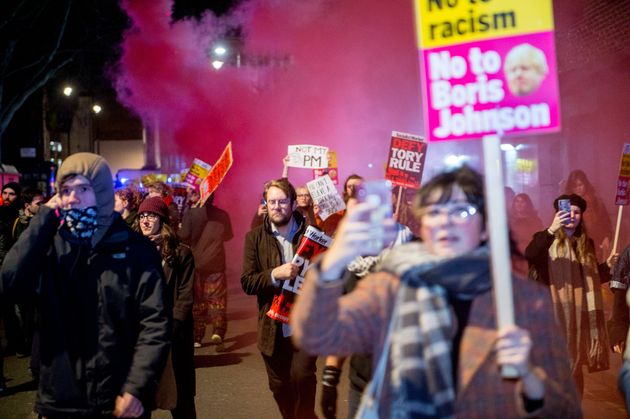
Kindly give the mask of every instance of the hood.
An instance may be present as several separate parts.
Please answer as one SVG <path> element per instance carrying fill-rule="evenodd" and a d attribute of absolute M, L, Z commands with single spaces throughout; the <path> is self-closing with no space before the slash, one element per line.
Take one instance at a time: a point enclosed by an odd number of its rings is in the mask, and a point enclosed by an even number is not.
<path fill-rule="evenodd" d="M 98 229 L 96 233 L 92 238 L 92 245 L 96 244 L 104 235 L 107 229 L 112 224 L 112 216 L 114 209 L 114 189 L 111 171 L 107 162 L 104 158 L 96 154 L 83 152 L 74 154 L 65 159 L 60 168 L 57 175 L 57 188 L 59 191 L 61 180 L 70 175 L 81 175 L 87 178 L 90 182 L 95 194 L 98 211 Z"/>

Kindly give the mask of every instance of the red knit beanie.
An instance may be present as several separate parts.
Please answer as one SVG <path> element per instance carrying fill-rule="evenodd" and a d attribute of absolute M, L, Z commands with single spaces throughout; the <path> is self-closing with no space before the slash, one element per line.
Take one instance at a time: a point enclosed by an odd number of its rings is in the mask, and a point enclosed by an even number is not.
<path fill-rule="evenodd" d="M 147 213 L 145 212 L 152 213 L 159 215 L 162 220 L 167 221 L 169 218 L 169 213 L 168 208 L 161 197 L 149 197 L 144 200 L 140 205 L 138 210 L 138 214 Z"/>

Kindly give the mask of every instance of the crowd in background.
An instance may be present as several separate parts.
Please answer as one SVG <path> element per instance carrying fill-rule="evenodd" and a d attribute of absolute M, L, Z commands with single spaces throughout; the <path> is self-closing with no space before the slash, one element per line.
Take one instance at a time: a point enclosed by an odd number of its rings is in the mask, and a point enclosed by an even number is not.
<path fill-rule="evenodd" d="M 365 178 L 355 173 L 346 178 L 341 192 L 346 208 L 323 219 L 305 184 L 296 188 L 290 183 L 286 157 L 281 178 L 267 182 L 245 241 L 241 284 L 245 293 L 258 297 L 257 343 L 268 377 L 268 385 L 283 418 L 315 418 L 315 394 L 318 382 L 322 389 L 321 408 L 326 418 L 335 418 L 343 364 L 349 359 L 348 417 L 409 417 L 447 417 L 459 415 L 578 417 L 585 373 L 609 369 L 611 353 L 624 353 L 630 321 L 625 297 L 630 279 L 630 246 L 619 254 L 611 248 L 614 234 L 607 209 L 582 170 L 572 171 L 554 203 L 554 219 L 544 223 L 529 195 L 505 189 L 514 277 L 516 326 L 497 331 L 492 294 L 482 177 L 468 166 L 439 174 L 417 191 L 393 188 L 390 202 L 364 202 Z M 198 188 L 188 185 L 185 195 L 153 176 L 114 190 L 108 168 L 96 173 L 84 168 L 85 161 L 107 165 L 101 157 L 82 152 L 62 167 L 56 194 L 47 198 L 41 191 L 11 183 L 3 184 L 0 211 L 0 263 L 7 259 L 2 268 L 3 293 L 0 307 L 7 345 L 0 345 L 0 392 L 5 390 L 1 355 L 29 356 L 34 381 L 44 378 L 35 408 L 43 415 L 112 413 L 121 417 L 149 417 L 151 408 L 169 409 L 175 418 L 196 418 L 194 350 L 207 343 L 222 351 L 228 327 L 225 242 L 234 238 L 229 214 L 213 204 L 213 195 L 201 206 Z M 75 394 L 67 382 L 58 390 L 48 374 L 67 374 L 73 366 L 50 357 L 61 350 L 71 362 L 96 362 L 109 353 L 94 353 L 85 340 L 105 327 L 119 334 L 123 318 L 165 330 L 150 337 L 164 343 L 159 349 L 147 343 L 147 362 L 124 357 L 129 376 L 112 375 L 122 387 L 112 392 L 98 379 L 85 375 L 107 397 L 93 405 Z M 141 303 L 152 308 L 124 306 L 121 313 L 94 314 L 100 321 L 76 326 L 91 329 L 85 337 L 57 329 L 67 312 L 47 318 L 56 305 L 69 302 L 86 311 L 73 292 L 104 293 L 72 282 L 80 276 L 94 275 L 115 293 L 141 285 L 124 272 L 141 272 L 143 287 L 156 287 Z M 296 279 L 300 269 L 294 262 L 295 251 L 309 225 L 333 238 L 332 246 L 309 270 L 288 324 L 265 315 L 286 284 Z M 110 338 L 128 352 L 130 343 L 143 341 L 142 329 L 125 338 Z M 627 352 L 619 387 L 630 392 L 630 356 Z M 114 260 L 115 272 L 93 272 L 92 260 Z M 48 260 L 47 271 L 36 271 L 24 261 L 37 256 Z M 380 206 L 388 207 L 393 218 L 377 222 L 370 215 Z M 514 367 L 514 380 L 502 379 L 496 364 Z M 383 251 L 365 250 L 375 238 L 383 241 Z M 317 380 L 316 356 L 325 356 L 325 367 Z M 41 279 L 49 275 L 59 288 L 43 286 Z M 612 316 L 606 320 L 605 305 L 612 306 Z M 613 298 L 601 287 L 609 282 Z M 155 375 L 155 385 L 144 382 Z M 558 203 L 568 200 L 569 210 Z M 140 254 L 145 264 L 135 262 Z M 68 343 L 83 349 L 78 353 Z"/>

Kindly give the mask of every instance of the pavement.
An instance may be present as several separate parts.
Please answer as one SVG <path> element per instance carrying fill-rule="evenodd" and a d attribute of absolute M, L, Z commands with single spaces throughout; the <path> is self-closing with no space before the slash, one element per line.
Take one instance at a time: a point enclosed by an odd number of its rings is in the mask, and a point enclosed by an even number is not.
<path fill-rule="evenodd" d="M 236 418 L 281 419 L 268 385 L 264 365 L 256 346 L 256 330 L 257 310 L 255 297 L 246 296 L 241 290 L 237 275 L 228 275 L 234 279 L 230 285 L 228 309 L 229 327 L 225 342 L 225 352 L 217 352 L 215 347 L 209 343 L 210 334 L 207 334 L 202 347 L 195 350 L 197 385 L 196 405 L 199 418 Z M 621 362 L 619 355 L 612 355 L 610 370 L 593 374 L 585 374 L 585 390 L 582 406 L 585 418 L 626 418 L 623 400 L 616 388 L 616 378 Z M 5 374 L 9 380 L 7 391 L 0 398 L 0 419 L 36 419 L 37 415 L 33 412 L 34 388 L 27 370 L 29 358 L 10 356 L 5 359 Z M 347 371 L 343 372 L 339 391 L 338 418 L 347 417 Z M 151 418 L 164 419 L 172 417 L 168 411 L 155 411 Z M 318 378 L 322 368 L 321 359 L 318 364 Z M 323 417 L 318 409 L 318 416 Z"/>

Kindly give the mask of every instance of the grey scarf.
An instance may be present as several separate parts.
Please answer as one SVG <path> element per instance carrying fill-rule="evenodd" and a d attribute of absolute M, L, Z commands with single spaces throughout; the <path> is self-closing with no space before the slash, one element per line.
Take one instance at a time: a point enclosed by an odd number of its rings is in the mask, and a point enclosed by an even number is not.
<path fill-rule="evenodd" d="M 490 290 L 492 285 L 489 273 L 488 248 L 481 247 L 468 254 L 455 258 L 441 258 L 427 252 L 422 243 L 409 243 L 393 250 L 383 262 L 383 269 L 398 276 L 401 280 L 399 305 L 396 309 L 391 340 L 390 369 L 391 396 L 390 417 L 401 418 L 448 418 L 454 415 L 455 392 L 451 363 L 452 339 L 455 327 L 449 303 L 449 297 L 465 300 L 469 300 Z"/>

